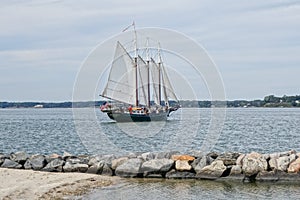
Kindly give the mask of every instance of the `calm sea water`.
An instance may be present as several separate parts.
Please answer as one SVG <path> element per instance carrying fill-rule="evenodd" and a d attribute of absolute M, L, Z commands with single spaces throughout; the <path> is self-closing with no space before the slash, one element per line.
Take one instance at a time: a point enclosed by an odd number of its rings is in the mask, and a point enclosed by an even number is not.
<path fill-rule="evenodd" d="M 0 153 L 9 153 L 19 151 L 25 151 L 31 154 L 39 153 L 41 154 L 62 153 L 66 151 L 73 154 L 125 154 L 129 152 L 140 152 L 176 150 L 184 153 L 193 150 L 199 150 L 204 147 L 218 152 L 235 151 L 247 153 L 253 151 L 265 153 L 285 151 L 292 149 L 300 152 L 300 125 L 300 109 L 290 108 L 243 108 L 227 109 L 224 122 L 218 110 L 216 116 L 211 109 L 189 109 L 185 108 L 173 114 L 167 122 L 136 123 L 115 123 L 97 109 L 69 109 L 0 109 Z M 91 199 L 200 199 L 204 198 L 227 199 L 296 199 L 300 197 L 300 186 L 296 184 L 291 185 L 271 184 L 246 184 L 230 182 L 195 181 L 187 180 L 146 180 L 140 179 L 126 180 L 120 183 L 94 192 L 85 197 Z"/>

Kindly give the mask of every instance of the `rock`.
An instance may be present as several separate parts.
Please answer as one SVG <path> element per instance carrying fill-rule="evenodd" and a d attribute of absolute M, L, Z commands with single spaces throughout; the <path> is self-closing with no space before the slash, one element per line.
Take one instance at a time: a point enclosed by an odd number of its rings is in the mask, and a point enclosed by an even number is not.
<path fill-rule="evenodd" d="M 291 162 L 287 170 L 289 174 L 290 173 L 296 173 L 300 172 L 300 158 L 297 158 L 297 159 Z"/>
<path fill-rule="evenodd" d="M 59 158 L 54 159 L 46 165 L 47 166 L 43 168 L 42 171 L 55 172 L 62 172 L 63 170 L 63 166 L 65 163 L 64 159 L 63 161 L 62 158 L 59 157 Z"/>
<path fill-rule="evenodd" d="M 164 159 L 162 158 L 170 159 L 172 155 L 179 154 L 179 152 L 177 151 L 171 151 L 169 152 L 160 152 L 156 154 L 155 159 Z"/>
<path fill-rule="evenodd" d="M 74 164 L 70 162 L 66 162 L 64 166 L 63 167 L 63 171 L 66 172 L 80 172 L 85 173 L 88 169 L 88 165 L 86 164 L 76 163 Z"/>
<path fill-rule="evenodd" d="M 52 154 L 48 156 L 45 156 L 46 162 L 49 163 L 53 160 L 57 159 L 58 158 L 62 158 L 60 155 L 56 154 Z"/>
<path fill-rule="evenodd" d="M 198 158 L 195 160 L 194 161 L 192 164 L 192 166 L 195 172 L 198 173 L 206 166 L 211 164 L 213 161 L 213 159 L 211 157 L 207 156 L 203 156 L 202 158 Z"/>
<path fill-rule="evenodd" d="M 278 170 L 286 172 L 289 164 L 290 162 L 289 156 L 282 156 L 284 157 L 280 157 L 276 160 L 277 162 L 277 168 Z"/>
<path fill-rule="evenodd" d="M 17 162 L 13 161 L 9 159 L 5 159 L 1 166 L 1 167 L 5 168 L 9 168 L 20 169 L 22 168 L 22 165 Z"/>
<path fill-rule="evenodd" d="M 202 169 L 196 175 L 197 178 L 206 179 L 215 179 L 221 177 L 223 173 L 224 173 L 227 168 L 226 167 L 223 163 L 223 161 L 219 160 L 214 160 L 210 165 L 206 166 Z"/>
<path fill-rule="evenodd" d="M 240 155 L 239 153 L 234 153 L 236 152 L 232 153 L 228 152 L 229 153 L 220 154 L 217 158 L 216 160 L 222 160 L 225 166 L 234 165 L 236 165 L 236 161 L 237 159 Z"/>
<path fill-rule="evenodd" d="M 89 161 L 89 157 L 76 157 L 72 156 L 74 157 L 70 157 L 66 159 L 65 160 L 65 161 L 70 163 L 73 164 L 84 164 L 88 165 Z"/>
<path fill-rule="evenodd" d="M 24 165 L 24 168 L 27 169 L 40 170 L 44 167 L 45 167 L 47 163 L 46 164 L 46 160 L 44 156 L 42 155 L 34 155 L 32 156 L 28 159 Z"/>
<path fill-rule="evenodd" d="M 172 155 L 171 158 L 172 160 L 177 161 L 177 160 L 184 161 L 194 161 L 195 159 L 196 158 L 188 155 Z"/>
<path fill-rule="evenodd" d="M 101 174 L 104 166 L 105 165 L 104 161 L 100 161 L 100 162 L 93 164 L 95 165 L 90 166 L 86 172 L 86 173 L 97 174 Z"/>
<path fill-rule="evenodd" d="M 175 169 L 178 171 L 190 171 L 192 168 L 192 166 L 190 165 L 188 160 L 177 160 L 175 163 Z"/>
<path fill-rule="evenodd" d="M 101 175 L 110 176 L 114 175 L 113 174 L 113 172 L 112 169 L 108 166 L 109 165 L 105 163 L 102 169 Z"/>
<path fill-rule="evenodd" d="M 241 154 L 237 159 L 236 161 L 236 165 L 242 166 L 243 164 L 243 160 L 246 155 L 245 154 Z"/>
<path fill-rule="evenodd" d="M 204 155 L 204 153 L 200 151 L 199 151 L 191 150 L 193 151 L 189 151 L 188 154 L 189 155 L 193 156 L 191 157 L 200 158 L 201 159 Z"/>
<path fill-rule="evenodd" d="M 134 159 L 130 159 L 125 162 L 117 167 L 115 171 L 115 173 L 117 176 L 124 177 L 138 177 L 142 176 L 141 167 L 143 162 L 142 160 L 137 158 L 132 158 Z"/>
<path fill-rule="evenodd" d="M 144 176 L 148 176 L 150 174 L 164 174 L 170 170 L 174 164 L 174 161 L 170 159 L 162 158 L 164 159 L 156 159 L 147 161 L 142 164 L 141 168 L 141 172 L 143 172 Z"/>
<path fill-rule="evenodd" d="M 279 178 L 276 172 L 274 171 L 269 171 L 271 172 L 265 171 L 261 171 L 263 172 L 259 172 L 255 178 L 255 180 L 260 181 L 278 181 L 279 179 Z"/>
<path fill-rule="evenodd" d="M 174 170 L 172 170 L 168 172 L 167 172 L 165 177 L 169 179 L 193 179 L 195 178 L 195 174 L 191 172 L 183 171 L 177 171 L 173 169 Z"/>
<path fill-rule="evenodd" d="M 67 161 L 66 160 L 66 159 L 70 158 L 74 158 L 76 157 L 71 154 L 67 152 L 64 152 L 62 156 L 63 160 Z"/>
<path fill-rule="evenodd" d="M 273 171 L 278 169 L 277 163 L 277 159 L 279 158 L 277 158 L 274 156 L 270 158 L 269 163 L 268 161 L 271 170 Z"/>
<path fill-rule="evenodd" d="M 236 180 L 243 181 L 245 177 L 243 173 L 242 175 L 242 169 L 240 165 L 234 165 L 233 167 L 232 165 L 230 172 L 228 176 L 224 177 L 221 177 L 225 179 Z"/>
<path fill-rule="evenodd" d="M 256 175 L 258 173 L 264 171 L 266 171 L 268 167 L 268 163 L 267 162 L 263 157 L 261 154 L 254 152 L 251 153 L 246 155 L 243 160 L 242 163 L 243 161 L 242 169 L 245 175 L 248 176 Z"/>
<path fill-rule="evenodd" d="M 213 158 L 211 159 L 215 159 L 220 155 L 216 152 L 211 152 L 207 154 L 207 156 Z"/>
<path fill-rule="evenodd" d="M 128 159 L 128 157 L 122 157 L 112 160 L 111 168 L 114 170 L 120 165 L 127 161 Z"/>
<path fill-rule="evenodd" d="M 11 160 L 17 162 L 22 165 L 25 163 L 29 156 L 26 152 L 18 152 L 16 153 L 12 153 L 10 157 Z"/>
<path fill-rule="evenodd" d="M 149 152 L 141 154 L 142 159 L 145 161 L 147 161 L 155 159 L 155 154 L 151 152 Z"/>
<path fill-rule="evenodd" d="M 103 161 L 111 167 L 112 163 L 112 160 L 116 159 L 115 155 L 93 155 L 95 156 L 91 156 L 89 160 L 88 165 L 91 166 L 101 161 Z"/>
<path fill-rule="evenodd" d="M 146 178 L 163 178 L 165 177 L 161 174 L 147 174 L 143 176 Z"/>
<path fill-rule="evenodd" d="M 277 171 L 278 179 L 278 181 L 283 182 L 299 182 L 300 180 L 300 174 L 298 173 L 288 173 L 281 171 Z"/>

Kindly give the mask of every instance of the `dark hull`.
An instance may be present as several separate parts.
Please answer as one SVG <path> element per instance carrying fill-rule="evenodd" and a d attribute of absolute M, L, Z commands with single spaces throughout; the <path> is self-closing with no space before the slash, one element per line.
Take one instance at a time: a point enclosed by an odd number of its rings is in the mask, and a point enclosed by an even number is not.
<path fill-rule="evenodd" d="M 162 112 L 160 113 L 142 114 L 138 114 L 120 113 L 107 113 L 110 119 L 114 120 L 118 122 L 139 122 L 156 121 L 166 121 L 168 116 L 168 112 Z"/>

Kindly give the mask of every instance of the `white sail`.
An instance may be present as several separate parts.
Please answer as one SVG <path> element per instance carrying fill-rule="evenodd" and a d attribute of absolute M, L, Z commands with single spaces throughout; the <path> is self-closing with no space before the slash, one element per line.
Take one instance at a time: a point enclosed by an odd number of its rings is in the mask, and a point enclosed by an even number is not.
<path fill-rule="evenodd" d="M 145 61 L 139 56 L 137 58 L 138 73 L 139 71 L 138 80 L 138 86 L 139 100 L 139 104 L 143 105 L 147 105 L 148 97 L 148 67 Z"/>
<path fill-rule="evenodd" d="M 159 80 L 160 78 L 159 67 L 151 57 L 151 62 L 148 64 L 150 64 L 149 68 L 150 67 L 152 82 L 151 81 L 152 89 L 153 100 L 156 105 L 160 105 L 159 92 L 159 86 L 160 82 Z"/>
<path fill-rule="evenodd" d="M 134 61 L 133 59 L 128 53 L 122 45 L 118 41 L 116 48 L 114 58 L 109 75 L 107 84 L 102 94 L 103 97 L 105 97 L 122 102 L 129 104 L 135 104 L 135 90 Z"/>
<path fill-rule="evenodd" d="M 162 78 L 163 91 L 164 101 L 167 102 L 170 100 L 170 99 L 178 102 L 178 100 L 176 96 L 173 88 L 170 81 L 166 70 L 164 66 L 162 65 L 164 64 L 161 64 Z"/>

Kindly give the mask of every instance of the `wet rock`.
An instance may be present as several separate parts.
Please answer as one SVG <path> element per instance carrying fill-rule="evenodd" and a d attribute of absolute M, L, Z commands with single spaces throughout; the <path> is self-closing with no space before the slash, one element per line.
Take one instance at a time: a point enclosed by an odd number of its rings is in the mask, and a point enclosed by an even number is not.
<path fill-rule="evenodd" d="M 188 160 L 177 160 L 175 163 L 175 169 L 178 171 L 190 171 L 192 168 L 192 166 L 190 165 Z"/>
<path fill-rule="evenodd" d="M 166 173 L 165 177 L 169 179 L 193 179 L 195 178 L 195 174 L 191 172 L 185 171 L 177 171 L 173 169 L 173 170 L 170 171 Z"/>
<path fill-rule="evenodd" d="M 208 156 L 204 156 L 201 158 L 197 158 L 197 159 L 193 161 L 192 166 L 195 172 L 198 173 L 206 166 L 211 164 L 213 161 L 214 160 L 210 157 Z"/>
<path fill-rule="evenodd" d="M 181 161 L 194 161 L 195 159 L 196 158 L 189 155 L 172 155 L 171 158 L 172 160 L 176 161 L 180 160 Z"/>
<path fill-rule="evenodd" d="M 43 168 L 42 171 L 55 172 L 62 172 L 63 170 L 63 166 L 65 163 L 65 161 L 61 158 L 60 157 L 55 159 L 54 159 L 46 165 L 47 166 Z"/>
<path fill-rule="evenodd" d="M 17 153 L 12 153 L 10 156 L 10 160 L 17 162 L 22 165 L 25 163 L 29 156 L 26 152 L 15 152 Z"/>
<path fill-rule="evenodd" d="M 220 154 L 217 158 L 217 160 L 222 160 L 225 166 L 234 165 L 236 165 L 236 162 L 237 158 L 241 155 L 238 153 L 234 153 L 236 152 L 232 153 L 228 152 L 229 153 Z"/>
<path fill-rule="evenodd" d="M 47 163 L 45 157 L 46 156 L 40 155 L 34 155 L 32 156 L 28 159 L 24 165 L 24 168 L 27 169 L 40 170 L 45 167 Z"/>
<path fill-rule="evenodd" d="M 174 161 L 170 159 L 162 158 L 164 159 L 156 159 L 147 161 L 142 164 L 141 168 L 141 172 L 143 172 L 144 176 L 148 176 L 150 174 L 164 174 L 170 170 L 174 164 Z"/>
<path fill-rule="evenodd" d="M 300 180 L 300 174 L 298 173 L 287 173 L 282 171 L 278 171 L 277 173 L 278 177 L 278 181 L 285 182 L 299 182 Z"/>
<path fill-rule="evenodd" d="M 163 178 L 165 177 L 161 174 L 147 174 L 143 176 L 146 178 Z"/>
<path fill-rule="evenodd" d="M 266 171 L 268 167 L 268 163 L 267 162 L 263 157 L 261 154 L 254 152 L 251 153 L 246 155 L 243 160 L 242 163 L 243 161 L 242 169 L 245 175 L 247 176 L 251 176 L 263 171 Z"/>
<path fill-rule="evenodd" d="M 222 176 L 222 175 L 227 168 L 226 167 L 223 163 L 223 161 L 219 160 L 214 160 L 210 165 L 206 166 L 198 172 L 196 176 L 197 178 L 206 179 L 216 179 Z"/>
<path fill-rule="evenodd" d="M 63 171 L 66 172 L 80 172 L 84 173 L 88 170 L 88 166 L 87 164 L 75 163 L 75 164 L 70 162 L 66 162 L 64 166 L 63 167 Z"/>
<path fill-rule="evenodd" d="M 260 181 L 268 181 L 268 182 L 270 181 L 274 182 L 279 180 L 278 174 L 274 171 L 261 171 L 263 172 L 259 172 L 255 178 L 255 180 Z"/>
<path fill-rule="evenodd" d="M 300 172 L 300 158 L 297 158 L 297 159 L 291 162 L 287 170 L 289 174 L 290 173 L 296 173 Z"/>
<path fill-rule="evenodd" d="M 17 162 L 13 161 L 9 159 L 5 159 L 1 166 L 1 167 L 5 168 L 9 168 L 20 169 L 22 168 L 22 165 Z"/>
<path fill-rule="evenodd" d="M 137 158 L 132 158 L 134 159 L 130 159 L 125 162 L 117 167 L 115 171 L 115 173 L 117 176 L 124 177 L 138 177 L 142 176 L 141 167 L 143 162 L 142 160 Z"/>

